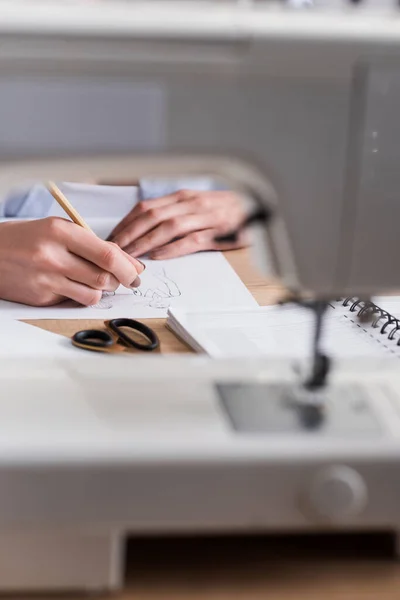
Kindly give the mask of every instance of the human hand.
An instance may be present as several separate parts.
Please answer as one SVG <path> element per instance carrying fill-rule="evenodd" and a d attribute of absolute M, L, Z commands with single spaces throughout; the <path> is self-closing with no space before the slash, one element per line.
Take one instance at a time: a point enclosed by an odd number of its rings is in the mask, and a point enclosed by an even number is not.
<path fill-rule="evenodd" d="M 84 305 L 94 305 L 100 301 L 103 291 L 114 291 L 120 283 L 127 287 L 134 287 L 140 283 L 138 276 L 144 269 L 144 265 L 123 252 L 117 245 L 101 240 L 93 233 L 67 220 L 59 218 L 48 218 L 39 220 L 0 223 L 0 298 L 8 300 L 36 306 L 47 306 L 56 304 L 67 298 Z"/>
<path fill-rule="evenodd" d="M 245 218 L 245 211 L 241 199 L 233 192 L 203 192 L 184 190 L 173 194 L 152 200 L 140 202 L 132 210 L 116 227 L 109 238 L 132 256 L 140 256 L 147 254 L 154 259 L 166 259 L 206 250 L 225 250 L 243 247 L 246 243 L 246 234 L 240 234 L 236 242 L 224 243 L 216 242 L 215 238 L 236 229 Z"/>

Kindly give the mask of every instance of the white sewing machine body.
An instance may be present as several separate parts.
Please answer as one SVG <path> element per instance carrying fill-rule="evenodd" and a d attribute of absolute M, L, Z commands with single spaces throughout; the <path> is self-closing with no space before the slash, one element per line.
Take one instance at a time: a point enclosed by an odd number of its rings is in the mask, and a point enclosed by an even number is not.
<path fill-rule="evenodd" d="M 294 382 L 299 378 L 289 363 L 213 361 L 201 357 L 123 358 L 107 361 L 86 360 L 68 363 L 34 362 L 24 368 L 24 380 L 20 379 L 20 364 L 13 360 L 0 365 L 2 396 L 0 427 L 0 575 L 1 589 L 90 589 L 115 588 L 123 584 L 124 549 L 127 536 L 186 533 L 340 531 L 391 531 L 397 535 L 400 527 L 400 479 L 397 474 L 400 457 L 400 377 L 397 364 L 356 362 L 334 370 L 330 389 L 349 384 L 361 388 L 361 398 L 337 397 L 334 414 L 354 414 L 348 421 L 328 418 L 330 425 L 310 433 L 300 426 L 286 434 L 278 430 L 264 433 L 237 431 L 228 417 L 215 385 L 223 383 L 278 384 Z M 251 398 L 247 396 L 248 414 L 253 413 Z M 272 398 L 265 397 L 265 406 Z"/>
<path fill-rule="evenodd" d="M 394 68 L 400 40 L 395 8 L 380 12 L 367 9 L 299 12 L 264 5 L 250 6 L 160 3 L 99 3 L 80 7 L 0 2 L 0 92 L 3 114 L 0 129 L 0 185 L 2 193 L 21 181 L 98 179 L 151 175 L 211 174 L 223 177 L 237 189 L 261 202 L 275 216 L 264 231 L 273 269 L 293 289 L 321 296 L 385 293 L 400 286 L 390 260 L 399 254 L 399 178 L 397 142 L 399 85 Z M 327 403 L 327 427 L 317 432 L 304 429 L 289 406 L 275 406 L 270 421 L 257 404 L 249 412 L 241 410 L 254 385 L 269 383 L 263 407 L 272 407 L 271 390 L 298 377 L 289 364 L 214 362 L 204 358 L 131 358 L 99 363 L 54 364 L 50 362 L 1 364 L 0 475 L 0 589 L 98 589 L 118 587 L 122 582 L 123 546 L 127 534 L 205 531 L 290 531 L 330 529 L 400 530 L 400 380 L 397 363 L 348 363 L 335 370 L 326 393 L 336 401 Z M 247 386 L 235 407 L 224 400 L 221 382 Z M 259 417 L 264 419 L 264 434 L 254 432 Z M 144 104 L 149 110 L 146 120 L 138 108 Z M 137 133 L 145 120 L 145 135 Z"/>

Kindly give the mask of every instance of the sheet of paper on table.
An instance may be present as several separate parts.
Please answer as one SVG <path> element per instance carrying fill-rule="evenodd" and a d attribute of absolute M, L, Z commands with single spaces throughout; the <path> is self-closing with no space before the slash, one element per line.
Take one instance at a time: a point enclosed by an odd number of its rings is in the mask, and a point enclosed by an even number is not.
<path fill-rule="evenodd" d="M 93 357 L 93 353 L 81 351 L 73 346 L 69 338 L 49 332 L 32 325 L 24 323 L 11 319 L 0 319 L 0 357 L 4 359 L 7 358 L 18 358 L 37 359 L 41 358 L 64 359 L 75 359 L 79 354 L 79 357 Z"/>
<path fill-rule="evenodd" d="M 0 318 L 27 319 L 107 319 L 120 317 L 143 318 L 165 318 L 170 307 L 177 307 L 204 310 L 215 308 L 225 309 L 257 307 L 257 303 L 223 255 L 219 253 L 200 253 L 195 255 L 164 261 L 143 260 L 147 267 L 141 277 L 142 285 L 136 289 L 119 288 L 114 294 L 104 295 L 99 305 L 92 307 L 82 307 L 70 301 L 55 306 L 37 308 L 0 300 Z"/>
<path fill-rule="evenodd" d="M 85 220 L 97 222 L 110 227 L 110 231 L 138 202 L 138 191 L 137 187 L 131 186 L 101 186 L 88 184 L 62 183 L 58 183 L 59 188 L 63 192 L 74 207 Z M 65 217 L 65 213 L 54 199 L 49 211 L 49 216 L 54 216 Z"/>

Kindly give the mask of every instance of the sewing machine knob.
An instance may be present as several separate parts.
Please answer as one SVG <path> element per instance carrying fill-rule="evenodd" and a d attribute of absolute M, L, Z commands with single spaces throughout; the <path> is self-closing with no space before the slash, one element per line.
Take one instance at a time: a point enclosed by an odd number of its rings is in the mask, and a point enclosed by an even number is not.
<path fill-rule="evenodd" d="M 367 490 L 365 482 L 358 472 L 346 466 L 334 466 L 318 473 L 312 483 L 309 493 L 309 505 L 313 513 L 320 518 L 332 521 L 345 519 L 356 515 L 362 512 L 367 502 Z"/>

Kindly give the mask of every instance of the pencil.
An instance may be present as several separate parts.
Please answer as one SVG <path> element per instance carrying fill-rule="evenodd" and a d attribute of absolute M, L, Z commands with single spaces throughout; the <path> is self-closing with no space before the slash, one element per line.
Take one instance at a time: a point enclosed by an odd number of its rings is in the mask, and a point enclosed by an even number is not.
<path fill-rule="evenodd" d="M 74 223 L 82 227 L 87 230 L 92 231 L 91 229 L 80 215 L 57 186 L 56 184 L 50 181 L 47 185 L 49 191 L 53 197 L 65 212 L 71 219 Z"/>

